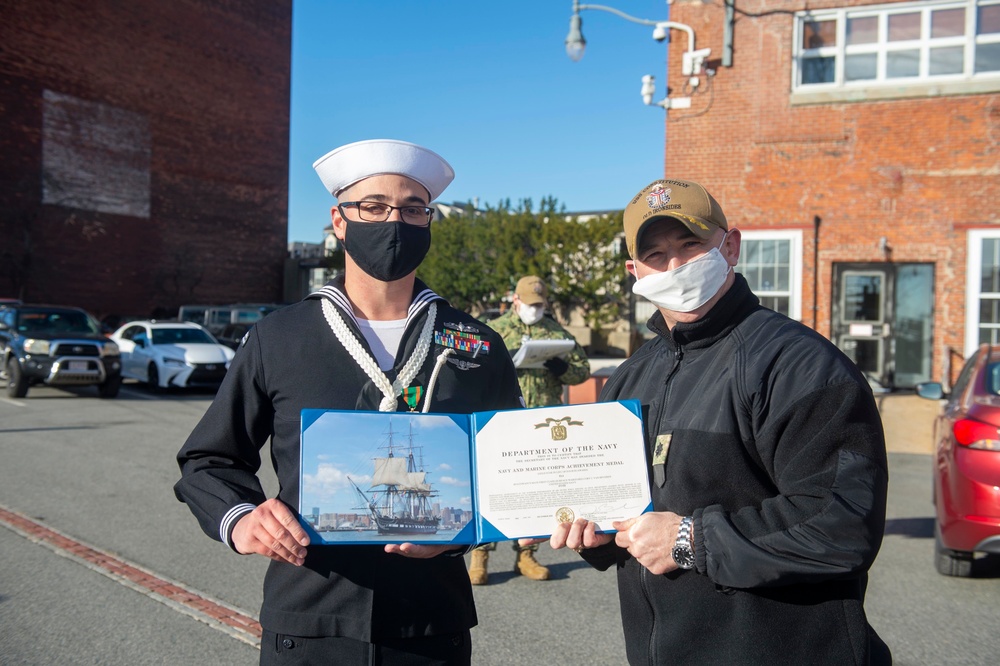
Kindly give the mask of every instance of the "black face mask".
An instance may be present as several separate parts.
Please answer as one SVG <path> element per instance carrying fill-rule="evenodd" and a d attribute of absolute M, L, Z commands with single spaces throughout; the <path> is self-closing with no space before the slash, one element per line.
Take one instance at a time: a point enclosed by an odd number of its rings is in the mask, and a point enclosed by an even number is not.
<path fill-rule="evenodd" d="M 429 251 L 431 241 L 430 226 L 420 227 L 402 222 L 362 222 L 345 220 L 346 224 L 344 243 L 345 251 L 364 272 L 378 280 L 387 282 L 401 279 L 416 269 Z"/>

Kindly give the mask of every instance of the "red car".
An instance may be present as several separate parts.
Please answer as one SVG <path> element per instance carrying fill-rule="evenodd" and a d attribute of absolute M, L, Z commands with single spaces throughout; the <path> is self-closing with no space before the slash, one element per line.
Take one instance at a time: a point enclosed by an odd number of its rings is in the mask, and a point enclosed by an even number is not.
<path fill-rule="evenodd" d="M 924 398 L 947 401 L 934 424 L 934 475 L 933 498 L 936 509 L 935 562 L 939 574 L 970 577 L 975 552 L 1000 554 L 1000 345 L 983 344 L 966 362 L 950 394 L 946 395 L 940 382 L 923 383 L 917 386 L 917 393 Z"/>

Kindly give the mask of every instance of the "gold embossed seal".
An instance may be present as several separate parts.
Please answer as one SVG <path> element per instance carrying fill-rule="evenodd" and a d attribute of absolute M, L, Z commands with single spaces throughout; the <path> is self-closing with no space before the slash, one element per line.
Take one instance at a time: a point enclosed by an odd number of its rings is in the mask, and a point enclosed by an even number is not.
<path fill-rule="evenodd" d="M 556 511 L 555 515 L 559 523 L 568 523 L 574 521 L 575 517 L 573 510 L 568 507 L 561 507 Z"/>

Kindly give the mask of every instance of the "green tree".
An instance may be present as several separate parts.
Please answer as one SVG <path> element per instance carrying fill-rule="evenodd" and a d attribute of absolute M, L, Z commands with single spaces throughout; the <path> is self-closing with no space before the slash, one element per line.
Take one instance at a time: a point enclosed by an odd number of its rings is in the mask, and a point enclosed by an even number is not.
<path fill-rule="evenodd" d="M 469 213 L 434 221 L 431 226 L 432 242 L 430 251 L 418 270 L 418 276 L 458 308 L 475 312 L 479 312 L 498 303 L 505 284 L 497 281 L 495 241 L 498 234 L 495 223 L 491 224 L 482 216 Z"/>
<path fill-rule="evenodd" d="M 612 322 L 626 313 L 625 274 L 617 236 L 621 227 L 621 215 L 583 221 L 569 218 L 553 196 L 542 199 L 538 210 L 534 212 L 532 199 L 522 199 L 513 207 L 508 199 L 479 212 L 470 205 L 463 214 L 434 222 L 432 226 L 432 248 L 418 271 L 419 276 L 457 307 L 475 312 L 498 306 L 522 275 L 539 275 L 550 282 L 552 305 L 565 319 L 573 309 L 579 309 L 590 326 L 598 326 Z"/>
<path fill-rule="evenodd" d="M 576 218 L 552 217 L 545 226 L 544 235 L 552 263 L 548 274 L 553 304 L 566 319 L 571 310 L 578 309 L 590 327 L 598 328 L 628 315 L 627 277 L 621 247 L 622 213 L 580 221 Z"/>

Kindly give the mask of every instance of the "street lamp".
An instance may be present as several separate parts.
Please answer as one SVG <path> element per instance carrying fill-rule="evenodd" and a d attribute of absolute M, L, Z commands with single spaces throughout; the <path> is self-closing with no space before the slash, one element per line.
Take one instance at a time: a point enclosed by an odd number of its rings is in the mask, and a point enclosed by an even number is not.
<path fill-rule="evenodd" d="M 667 39 L 672 29 L 687 33 L 687 49 L 682 55 L 682 74 L 689 77 L 690 88 L 696 88 L 699 84 L 698 76 L 711 51 L 709 48 L 695 50 L 695 36 L 693 28 L 687 25 L 671 21 L 659 21 L 633 17 L 615 8 L 602 5 L 582 4 L 577 0 L 573 0 L 573 13 L 570 20 L 570 30 L 565 41 L 567 55 L 575 62 L 583 58 L 586 45 L 586 41 L 582 33 L 582 21 L 580 10 L 597 10 L 611 13 L 637 24 L 654 26 L 652 38 L 660 43 Z M 690 98 L 665 98 L 659 102 L 652 102 L 655 91 L 655 76 L 645 74 L 642 78 L 641 94 L 645 104 L 659 106 L 665 109 L 690 107 Z"/>

